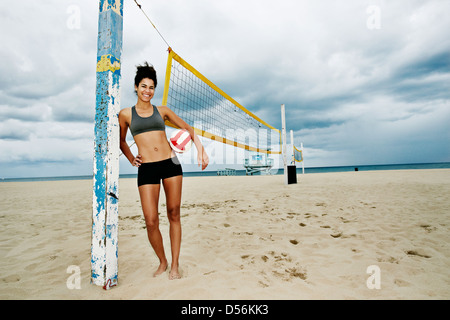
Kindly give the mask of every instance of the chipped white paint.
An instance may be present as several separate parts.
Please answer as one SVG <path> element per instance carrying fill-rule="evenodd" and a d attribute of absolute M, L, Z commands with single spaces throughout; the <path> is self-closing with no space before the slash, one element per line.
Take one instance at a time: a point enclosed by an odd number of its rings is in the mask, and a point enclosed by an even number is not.
<path fill-rule="evenodd" d="M 93 218 L 92 223 L 91 266 L 91 282 L 96 285 L 103 286 L 106 290 L 118 284 L 118 206 L 119 188 L 118 184 L 119 172 L 119 132 L 118 113 L 120 109 L 120 59 L 122 48 L 122 40 L 123 20 L 121 16 L 123 1 L 100 0 L 99 29 L 97 63 L 96 115 L 94 150 Z M 112 2 L 121 4 L 119 10 L 113 10 Z"/>

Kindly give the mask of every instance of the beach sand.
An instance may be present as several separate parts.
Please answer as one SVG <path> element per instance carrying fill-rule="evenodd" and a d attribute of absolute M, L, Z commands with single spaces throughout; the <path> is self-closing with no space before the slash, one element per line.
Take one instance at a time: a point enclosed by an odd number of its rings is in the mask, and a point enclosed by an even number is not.
<path fill-rule="evenodd" d="M 298 185 L 284 185 L 284 176 L 190 177 L 184 179 L 182 210 L 183 239 L 180 259 L 182 280 L 168 280 L 168 271 L 157 279 L 151 276 L 159 263 L 148 242 L 135 179 L 120 179 L 119 234 L 119 285 L 108 291 L 90 284 L 90 255 L 92 200 L 92 180 L 0 183 L 1 258 L 0 273 L 0 299 L 273 299 L 450 299 L 450 169 L 421 170 L 350 172 L 298 175 Z M 162 191 L 160 207 L 161 228 L 169 262 L 170 248 L 167 219 Z M 66 282 L 72 274 L 67 272 L 70 265 L 78 267 L 81 274 L 80 289 L 69 289 Z M 371 266 L 378 268 L 380 289 L 369 289 L 367 283 L 374 284 Z"/>

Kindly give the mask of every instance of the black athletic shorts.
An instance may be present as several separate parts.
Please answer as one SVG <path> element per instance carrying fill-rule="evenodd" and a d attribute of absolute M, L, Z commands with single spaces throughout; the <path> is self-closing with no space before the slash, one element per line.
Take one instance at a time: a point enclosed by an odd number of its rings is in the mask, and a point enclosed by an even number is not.
<path fill-rule="evenodd" d="M 154 162 L 146 163 L 142 163 L 138 168 L 138 187 L 143 185 L 154 184 L 160 184 L 161 180 L 177 176 L 183 175 L 182 167 L 177 157 L 173 157 L 165 160 Z"/>

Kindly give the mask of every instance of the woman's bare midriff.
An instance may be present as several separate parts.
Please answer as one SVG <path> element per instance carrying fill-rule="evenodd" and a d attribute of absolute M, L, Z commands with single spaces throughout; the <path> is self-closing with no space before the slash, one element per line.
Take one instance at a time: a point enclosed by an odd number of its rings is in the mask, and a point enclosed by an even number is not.
<path fill-rule="evenodd" d="M 165 131 L 150 131 L 135 136 L 134 139 L 138 148 L 138 152 L 141 157 L 142 163 L 155 162 L 165 160 L 176 156 L 170 146 L 166 136 Z"/>

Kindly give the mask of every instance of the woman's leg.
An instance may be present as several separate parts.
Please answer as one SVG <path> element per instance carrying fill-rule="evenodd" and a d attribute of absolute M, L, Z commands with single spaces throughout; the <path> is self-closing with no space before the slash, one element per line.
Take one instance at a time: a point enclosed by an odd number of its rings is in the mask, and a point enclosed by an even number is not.
<path fill-rule="evenodd" d="M 182 191 L 182 176 L 177 176 L 169 178 L 163 180 L 163 186 L 165 191 L 166 197 L 167 213 L 170 225 L 170 237 L 171 243 L 172 261 L 171 270 L 169 276 L 170 279 L 180 279 L 179 269 L 178 271 L 179 263 L 179 259 L 181 243 L 182 232 L 180 218 L 181 197 Z"/>
<path fill-rule="evenodd" d="M 139 191 L 143 213 L 145 218 L 146 225 L 148 237 L 149 241 L 160 261 L 160 265 L 154 274 L 155 277 L 163 273 L 167 268 L 168 263 L 165 255 L 162 236 L 159 228 L 158 205 L 160 189 L 160 185 L 153 184 L 155 185 L 144 185 L 139 187 Z"/>

